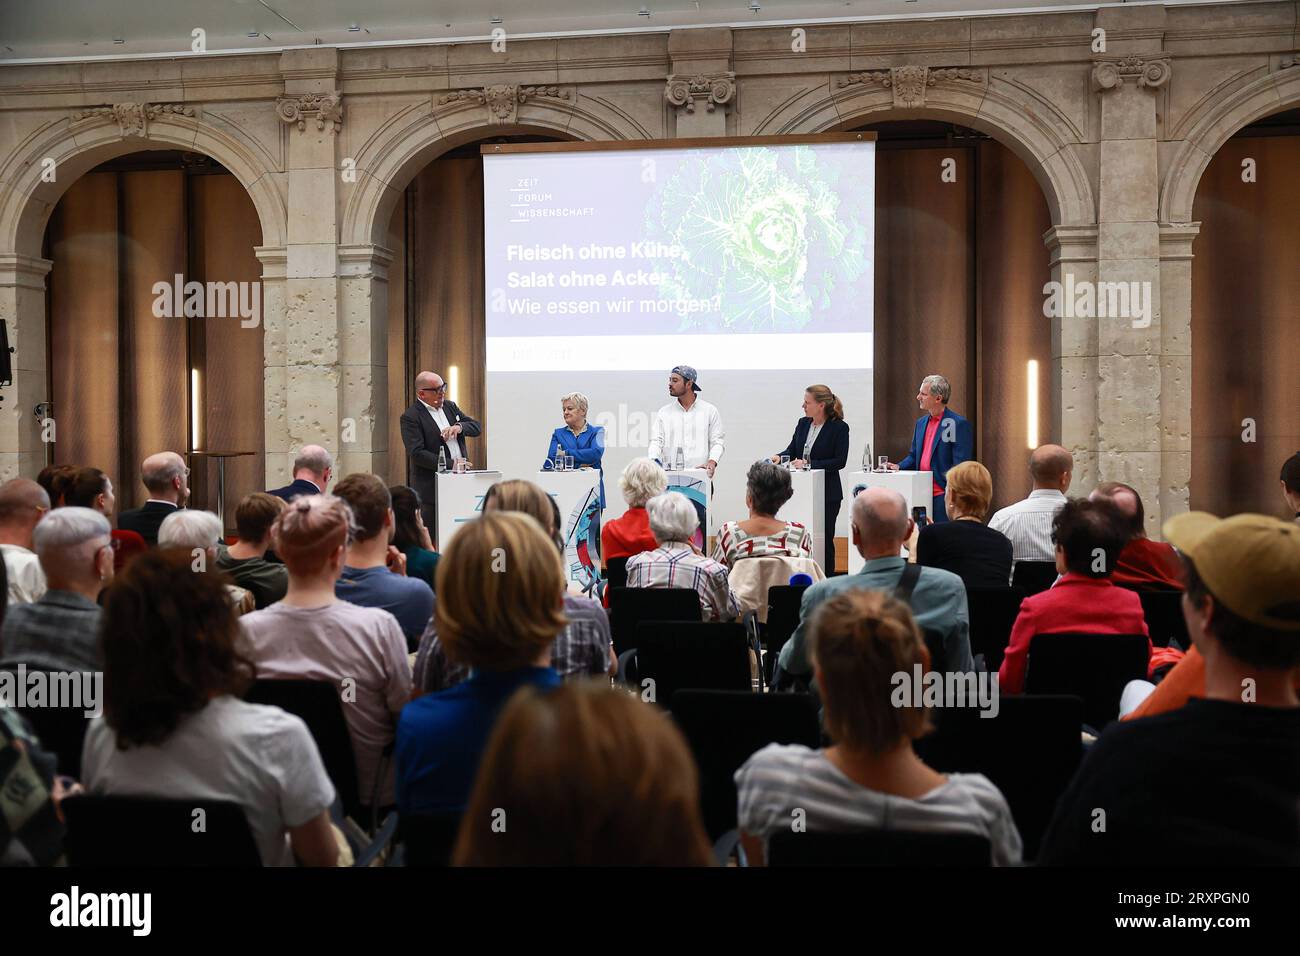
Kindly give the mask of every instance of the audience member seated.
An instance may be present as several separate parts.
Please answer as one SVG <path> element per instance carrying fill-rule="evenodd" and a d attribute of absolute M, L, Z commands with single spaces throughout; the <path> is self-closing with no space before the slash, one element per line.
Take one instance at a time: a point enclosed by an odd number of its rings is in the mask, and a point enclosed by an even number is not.
<path fill-rule="evenodd" d="M 406 576 L 405 557 L 391 544 L 395 524 L 389 491 L 382 481 L 373 474 L 351 474 L 336 485 L 335 493 L 350 506 L 355 526 L 354 536 L 347 549 L 346 564 L 336 586 L 336 594 L 342 599 L 361 606 L 382 608 L 397 618 L 410 650 L 414 650 L 431 617 L 433 606 L 433 590 L 424 580 Z"/>
<path fill-rule="evenodd" d="M 35 482 L 24 478 L 14 478 L 0 485 L 0 551 L 3 555 L 8 580 L 7 603 L 11 605 L 36 601 L 44 594 L 47 586 L 45 576 L 33 547 L 33 532 L 39 521 L 50 512 L 50 499 L 45 489 Z"/>
<path fill-rule="evenodd" d="M 432 590 L 435 586 L 435 574 L 439 556 L 435 550 L 422 515 L 422 501 L 418 493 L 408 486 L 398 485 L 390 487 L 395 526 L 392 544 L 406 557 L 406 576 L 425 581 Z"/>
<path fill-rule="evenodd" d="M 257 610 L 264 609 L 284 597 L 288 584 L 288 571 L 282 563 L 267 560 L 266 555 L 271 543 L 270 532 L 275 521 L 286 506 L 284 499 L 259 491 L 243 497 L 237 508 L 235 516 L 238 541 L 232 545 L 219 541 L 216 563 L 217 569 L 230 575 L 236 584 L 252 593 Z"/>
<path fill-rule="evenodd" d="M 167 517 L 184 506 L 191 492 L 187 483 L 190 470 L 181 456 L 173 452 L 162 452 L 146 458 L 141 467 L 141 479 L 150 496 L 141 508 L 121 512 L 118 517 L 119 529 L 137 532 L 149 546 L 156 546 L 160 526 Z"/>
<path fill-rule="evenodd" d="M 1033 486 L 1028 498 L 999 510 L 990 520 L 988 527 L 1005 535 L 1013 544 L 1013 562 L 1026 561 L 1054 561 L 1054 548 L 1051 538 L 1052 521 L 1057 511 L 1064 505 L 1072 477 L 1073 460 L 1071 454 L 1060 445 L 1046 444 L 1031 452 L 1029 468 Z"/>
<path fill-rule="evenodd" d="M 740 604 L 729 586 L 727 567 L 704 555 L 689 541 L 700 524 L 694 504 L 683 495 L 675 492 L 664 492 L 646 503 L 650 526 L 659 547 L 630 558 L 627 565 L 627 586 L 643 588 L 692 588 L 699 594 L 703 621 L 733 621 L 740 615 Z"/>
<path fill-rule="evenodd" d="M 629 558 L 646 551 L 654 550 L 658 545 L 650 528 L 646 505 L 649 500 L 664 493 L 667 487 L 667 475 L 659 464 L 648 458 L 635 458 L 625 467 L 619 479 L 619 484 L 629 509 L 622 516 L 604 523 L 601 528 L 602 556 L 605 561 L 616 558 Z"/>
<path fill-rule="evenodd" d="M 899 555 L 904 541 L 911 537 L 915 523 L 908 513 L 906 500 L 896 491 L 878 487 L 865 489 L 854 498 L 851 511 L 851 541 L 866 562 L 859 572 L 827 579 L 808 588 L 803 594 L 799 625 L 780 653 L 780 666 L 786 672 L 803 678 L 812 675 L 812 663 L 808 655 L 808 626 L 814 612 L 823 602 L 852 589 L 871 589 L 896 594 L 907 568 L 917 575 L 910 596 L 905 598 L 918 625 L 941 636 L 948 671 L 969 672 L 975 669 L 970 647 L 968 609 L 964 585 L 954 573 L 936 568 L 910 565 Z"/>
<path fill-rule="evenodd" d="M 393 768 L 385 765 L 384 751 L 394 742 L 398 715 L 412 694 L 406 642 L 396 619 L 386 610 L 355 605 L 336 596 L 336 584 L 343 570 L 351 528 L 351 516 L 347 505 L 339 497 L 299 496 L 274 520 L 272 538 L 288 572 L 288 588 L 283 600 L 241 619 L 258 678 L 328 681 L 338 686 L 346 704 L 343 710 L 353 744 L 361 800 L 383 811 L 394 804 Z"/>
<path fill-rule="evenodd" d="M 289 485 L 269 490 L 268 494 L 289 502 L 302 495 L 317 495 L 324 494 L 333 474 L 333 460 L 329 452 L 319 445 L 306 445 L 300 449 L 293 464 L 293 480 Z"/>
<path fill-rule="evenodd" d="M 1112 578 L 1114 584 L 1139 590 L 1182 590 L 1182 568 L 1177 554 L 1170 545 L 1150 540 L 1146 535 L 1144 506 L 1138 492 L 1129 485 L 1115 481 L 1101 483 L 1088 497 L 1092 500 L 1105 499 L 1111 501 L 1122 515 L 1128 540 L 1120 554 Z"/>
<path fill-rule="evenodd" d="M 563 611 L 564 574 L 561 556 L 540 524 L 525 513 L 489 512 L 463 526 L 449 542 L 438 570 L 437 630 L 451 660 L 471 668 L 473 676 L 449 689 L 417 698 L 402 711 L 397 733 L 397 801 L 402 814 L 462 811 L 467 803 L 482 754 L 500 711 L 515 691 L 526 684 L 548 689 L 560 685 L 560 676 L 549 666 L 551 645 L 566 623 Z"/>
<path fill-rule="evenodd" d="M 90 508 L 111 519 L 115 504 L 115 498 L 111 482 L 106 474 L 98 468 L 88 467 L 75 470 L 64 482 L 61 505 Z M 115 529 L 112 533 L 115 572 L 120 572 L 133 557 L 146 551 L 148 547 L 142 536 L 134 531 Z"/>
<path fill-rule="evenodd" d="M 992 497 L 992 479 L 986 467 L 977 461 L 965 461 L 948 470 L 945 494 L 945 508 L 949 521 L 929 524 L 920 530 L 916 544 L 917 564 L 949 571 L 959 576 L 966 587 L 993 588 L 1006 586 L 1011 576 L 1013 547 L 1006 535 L 983 525 Z"/>
<path fill-rule="evenodd" d="M 63 832 L 59 806 L 65 796 L 82 791 L 79 785 L 65 786 L 65 779 L 57 774 L 57 757 L 43 749 L 26 720 L 16 711 L 0 703 L 0 792 L 20 794 L 20 799 L 6 799 L 0 823 L 0 868 L 26 866 L 55 866 L 61 864 Z"/>
<path fill-rule="evenodd" d="M 843 832 L 893 830 L 976 834 L 989 838 L 993 865 L 1019 864 L 1023 846 L 1008 806 L 1000 791 L 982 774 L 939 774 L 915 755 L 912 742 L 930 729 L 928 713 L 923 706 L 895 706 L 895 675 L 930 670 L 930 655 L 908 606 L 880 591 L 848 588 L 820 604 L 811 620 L 809 641 L 815 677 L 824 705 L 824 728 L 833 745 L 817 751 L 802 745 L 771 744 L 756 753 L 737 771 L 738 825 L 751 865 L 762 864 L 770 835 L 789 828 L 796 809 L 802 809 L 808 832 Z"/>
<path fill-rule="evenodd" d="M 46 491 L 53 509 L 66 505 L 65 494 L 68 486 L 73 477 L 79 470 L 78 466 L 68 464 L 47 466 L 39 472 L 35 481 Z"/>
<path fill-rule="evenodd" d="M 1280 479 L 1283 495 L 1289 509 L 1293 514 L 1294 521 L 1300 524 L 1300 451 L 1283 463 Z"/>
<path fill-rule="evenodd" d="M 1164 537 L 1181 552 L 1187 570 L 1183 608 L 1192 640 L 1204 661 L 1204 699 L 1192 699 L 1175 711 L 1111 725 L 1092 748 L 1057 809 L 1042 846 L 1038 862 L 1054 865 L 1221 865 L 1300 864 L 1300 700 L 1295 683 L 1300 674 L 1300 529 L 1293 523 L 1248 513 L 1221 520 L 1200 511 L 1174 517 L 1164 525 Z M 1106 809 L 1106 832 L 1096 832 L 1096 808 Z"/>
<path fill-rule="evenodd" d="M 102 639 L 104 662 L 104 714 L 89 723 L 83 755 L 83 783 L 90 794 L 233 801 L 243 808 L 265 865 L 293 865 L 295 857 L 305 865 L 335 866 L 339 852 L 327 813 L 336 795 L 304 721 L 275 707 L 250 704 L 240 699 L 254 673 L 237 648 L 239 625 L 218 577 L 193 572 L 189 554 L 179 551 L 151 551 L 132 562 L 106 595 Z"/>
<path fill-rule="evenodd" d="M 163 548 L 178 548 L 187 550 L 197 563 L 194 569 L 200 571 L 211 569 L 213 573 L 217 573 L 218 546 L 222 538 L 221 521 L 212 512 L 184 509 L 180 509 L 167 516 L 158 530 L 157 545 Z M 250 591 L 234 583 L 226 583 L 226 588 L 232 605 L 241 616 L 252 611 L 256 608 L 255 598 Z"/>
<path fill-rule="evenodd" d="M 526 686 L 506 706 L 489 741 L 453 855 L 454 866 L 709 866 L 713 855 L 701 820 L 696 767 L 688 746 L 673 723 L 632 696 L 594 682 L 577 682 L 545 693 Z M 502 810 L 509 825 L 502 831 L 493 822 L 501 817 Z"/>
<path fill-rule="evenodd" d="M 611 676 L 617 672 L 617 657 L 614 653 L 608 615 L 600 605 L 586 597 L 569 593 L 565 590 L 563 611 L 568 623 L 552 643 L 550 667 L 566 680 L 598 676 Z M 508 480 L 493 484 L 484 496 L 482 513 L 508 511 L 524 513 L 535 519 L 562 554 L 564 549 L 559 533 L 560 516 L 554 499 L 535 483 L 521 480 Z M 414 669 L 414 681 L 417 692 L 438 692 L 469 678 L 469 665 L 450 661 L 443 642 L 438 639 L 436 612 L 421 639 Z"/>
<path fill-rule="evenodd" d="M 1036 633 L 1149 634 L 1140 598 L 1132 590 L 1116 587 L 1110 578 L 1128 534 L 1126 520 L 1110 500 L 1070 499 L 1054 516 L 1051 535 L 1054 543 L 1056 568 L 1061 576 L 1051 589 L 1025 598 L 1012 630 L 999 673 L 999 686 L 1003 693 L 1017 694 L 1023 692 L 1030 644 Z"/>
<path fill-rule="evenodd" d="M 779 510 L 794 494 L 789 470 L 766 460 L 760 460 L 750 467 L 747 476 L 746 500 L 749 516 L 746 520 L 725 522 L 718 533 L 713 558 L 730 568 L 741 558 L 767 556 L 811 557 L 813 544 L 811 532 L 799 522 L 777 520 L 775 516 Z"/>
<path fill-rule="evenodd" d="M 34 529 L 34 545 L 49 588 L 38 601 L 9 606 L 0 636 L 0 668 L 12 669 L 22 662 L 30 669 L 57 671 L 97 671 L 102 669 L 97 636 L 102 612 L 97 602 L 100 592 L 114 576 L 110 528 L 106 517 L 86 508 L 64 507 L 49 513 Z"/>

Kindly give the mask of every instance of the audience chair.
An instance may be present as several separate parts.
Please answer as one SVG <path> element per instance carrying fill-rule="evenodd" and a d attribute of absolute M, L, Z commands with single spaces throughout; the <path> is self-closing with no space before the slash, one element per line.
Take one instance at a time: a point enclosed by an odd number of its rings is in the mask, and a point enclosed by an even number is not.
<path fill-rule="evenodd" d="M 1183 592 L 1178 590 L 1145 590 L 1136 592 L 1141 601 L 1150 637 L 1154 646 L 1167 647 L 1174 644 L 1185 650 L 1189 649 L 1191 644 L 1182 610 L 1181 601 Z"/>
<path fill-rule="evenodd" d="M 987 867 L 991 865 L 991 843 L 985 836 L 969 833 L 912 832 L 897 830 L 873 830 L 864 832 L 781 832 L 769 837 L 767 850 L 768 866 L 845 866 L 890 867 L 940 866 L 949 867 Z"/>
<path fill-rule="evenodd" d="M 1126 635 L 1071 633 L 1037 634 L 1031 639 L 1026 671 L 1025 694 L 1068 694 L 1080 697 L 1084 703 L 1083 722 L 1099 732 L 1118 716 L 1119 702 L 1124 687 L 1129 681 L 1146 678 L 1149 660 L 1148 638 L 1144 635 Z"/>
<path fill-rule="evenodd" d="M 931 711 L 937 729 L 915 742 L 916 753 L 928 764 L 939 772 L 983 773 L 996 785 L 1006 798 L 1024 845 L 1024 859 L 1034 858 L 1058 800 L 1071 781 L 1084 755 L 1080 731 L 1084 707 L 1079 697 L 1014 695 L 999 697 L 997 716 L 988 718 L 976 707 L 937 708 Z"/>
<path fill-rule="evenodd" d="M 30 724 L 43 749 L 56 755 L 59 773 L 79 780 L 81 776 L 81 762 L 84 740 L 89 724 L 87 712 L 94 710 L 84 698 L 82 707 L 67 707 L 32 706 L 16 709 Z M 47 688 L 52 689 L 74 679 L 82 689 L 86 686 L 82 672 L 55 672 L 28 667 L 25 672 L 29 682 L 33 674 L 41 674 Z M 5 668 L 14 674 L 15 687 L 18 675 L 16 669 Z"/>
<path fill-rule="evenodd" d="M 670 699 L 672 716 L 689 743 L 699 771 L 700 795 L 704 824 L 710 839 L 717 841 L 737 827 L 737 794 L 733 775 L 754 753 L 771 743 L 800 744 L 813 748 L 820 746 L 819 704 L 812 694 L 756 694 L 738 691 L 684 689 L 676 691 Z"/>
<path fill-rule="evenodd" d="M 1021 589 L 1012 587 L 980 588 L 967 586 L 967 599 L 970 628 L 969 632 L 972 656 L 983 656 L 984 669 L 995 673 L 999 668 L 1022 602 L 1026 595 Z"/>
<path fill-rule="evenodd" d="M 1012 581 L 1012 586 L 1021 590 L 1028 596 L 1042 592 L 1050 588 L 1057 578 L 1058 574 L 1055 563 L 1051 561 L 1017 561 L 1014 565 Z"/>
<path fill-rule="evenodd" d="M 820 566 L 814 559 L 783 556 L 762 556 L 738 559 L 729 571 L 729 585 L 743 611 L 756 612 L 759 623 L 766 624 L 770 604 L 768 596 L 772 587 L 787 586 L 793 575 L 806 574 L 816 583 L 826 578 Z"/>
<path fill-rule="evenodd" d="M 610 559 L 606 560 L 605 578 L 610 588 L 626 588 L 627 574 L 626 566 L 629 558 L 624 557 Z"/>
<path fill-rule="evenodd" d="M 770 686 L 780 651 L 793 634 L 800 621 L 802 596 L 808 585 L 781 585 L 768 588 L 768 606 L 765 630 L 765 641 L 766 657 L 764 662 L 765 680 Z"/>
<path fill-rule="evenodd" d="M 400 817 L 397 840 L 402 849 L 402 864 L 408 867 L 449 867 L 461 824 L 462 812 L 440 813 L 404 814 Z"/>
<path fill-rule="evenodd" d="M 62 800 L 61 807 L 67 828 L 64 845 L 69 865 L 93 867 L 255 867 L 263 865 L 243 809 L 235 802 L 223 801 L 81 794 Z M 203 828 L 196 831 L 196 821 L 202 818 Z"/>
<path fill-rule="evenodd" d="M 643 695 L 653 687 L 653 701 L 667 708 L 675 691 L 687 688 L 752 691 L 750 643 L 745 626 L 738 623 L 713 623 L 670 621 L 648 621 L 638 625 L 632 665 L 622 659 L 620 670 L 636 688 L 645 688 Z M 644 685 L 647 680 L 653 681 L 652 685 Z"/>
<path fill-rule="evenodd" d="M 943 636 L 940 632 L 926 628 L 922 628 L 923 637 L 930 656 L 930 670 L 942 673 L 947 671 L 947 659 Z"/>
<path fill-rule="evenodd" d="M 682 621 L 701 622 L 702 612 L 698 593 L 692 588 L 616 588 L 610 590 L 610 620 L 613 643 L 617 654 L 622 655 L 636 646 L 637 625 L 642 621 Z"/>

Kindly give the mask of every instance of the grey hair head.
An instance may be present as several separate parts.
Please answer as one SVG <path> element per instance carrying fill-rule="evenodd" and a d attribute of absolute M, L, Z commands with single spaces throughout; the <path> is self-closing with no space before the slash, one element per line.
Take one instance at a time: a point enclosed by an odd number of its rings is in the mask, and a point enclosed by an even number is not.
<path fill-rule="evenodd" d="M 184 509 L 179 509 L 171 514 L 162 522 L 158 534 L 158 547 L 201 548 L 205 549 L 215 546 L 221 538 L 222 528 L 220 520 L 212 512 Z"/>
<path fill-rule="evenodd" d="M 764 458 L 751 466 L 747 475 L 747 491 L 750 496 L 754 510 L 763 515 L 774 516 L 779 510 L 793 495 L 792 479 L 788 470 Z"/>
<path fill-rule="evenodd" d="M 922 387 L 927 389 L 933 397 L 938 397 L 946 406 L 951 396 L 951 386 L 949 382 L 944 376 L 936 374 L 926 375 L 922 382 Z"/>
<path fill-rule="evenodd" d="M 52 510 L 36 525 L 32 532 L 33 546 L 38 555 L 42 556 L 52 551 L 77 547 L 88 542 L 111 537 L 111 526 L 105 516 L 90 508 L 69 506 Z"/>
<path fill-rule="evenodd" d="M 688 541 L 699 526 L 699 519 L 694 504 L 682 494 L 674 492 L 665 492 L 649 500 L 646 505 L 651 530 L 657 542 L 661 544 L 672 541 Z"/>
<path fill-rule="evenodd" d="M 300 449 L 293 463 L 293 472 L 295 476 L 300 470 L 307 469 L 313 474 L 323 476 L 325 472 L 333 467 L 333 460 L 331 454 L 320 445 L 306 445 Z"/>
<path fill-rule="evenodd" d="M 663 493 L 667 487 L 667 477 L 663 468 L 649 457 L 634 458 L 624 469 L 618 481 L 625 500 L 630 507 L 644 507 L 649 500 Z"/>
<path fill-rule="evenodd" d="M 585 418 L 589 409 L 589 403 L 587 397 L 583 394 L 579 392 L 572 392 L 561 396 L 561 405 L 571 402 L 575 404 L 578 409 Z"/>

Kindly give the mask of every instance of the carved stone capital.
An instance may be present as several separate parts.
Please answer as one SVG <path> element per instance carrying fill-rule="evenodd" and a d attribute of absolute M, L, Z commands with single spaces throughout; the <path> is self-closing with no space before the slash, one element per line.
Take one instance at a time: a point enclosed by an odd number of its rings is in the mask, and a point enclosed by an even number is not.
<path fill-rule="evenodd" d="M 713 112 L 719 106 L 724 106 L 731 102 L 735 94 L 735 72 L 711 74 L 698 74 L 690 77 L 671 75 L 666 79 L 665 98 L 669 104 L 690 114 L 694 114 L 697 100 L 704 100 L 706 112 Z"/>
<path fill-rule="evenodd" d="M 459 102 L 469 102 L 488 107 L 488 122 L 500 124 L 513 124 L 516 120 L 519 106 L 534 98 L 546 98 L 566 100 L 570 98 L 570 91 L 557 86 L 521 86 L 513 84 L 496 84 L 482 88 L 451 91 L 437 98 L 436 106 L 440 107 Z"/>
<path fill-rule="evenodd" d="M 1279 69 L 1286 69 L 1300 66 L 1300 51 L 1285 56 L 1280 60 Z"/>
<path fill-rule="evenodd" d="M 1172 71 L 1170 58 L 1166 56 L 1146 59 L 1135 55 L 1112 60 L 1104 60 L 1095 63 L 1092 72 L 1092 80 L 1095 88 L 1099 91 L 1105 91 L 1121 87 L 1126 79 L 1136 80 L 1136 87 L 1154 89 L 1164 85 L 1169 81 Z"/>
<path fill-rule="evenodd" d="M 299 131 L 305 131 L 308 118 L 315 118 L 318 131 L 324 131 L 327 127 L 333 132 L 338 132 L 341 128 L 343 117 L 341 95 L 336 91 L 328 93 L 316 92 L 279 96 L 276 102 L 277 114 L 282 121 L 289 124 L 296 124 Z"/>
<path fill-rule="evenodd" d="M 984 84 L 985 79 L 984 71 L 961 68 L 934 68 L 908 65 L 910 66 L 894 67 L 886 71 L 872 71 L 850 74 L 839 79 L 838 87 L 842 89 L 854 85 L 876 86 L 892 90 L 895 108 L 915 108 L 924 105 L 927 88 L 941 84 L 960 83 Z"/>
<path fill-rule="evenodd" d="M 197 113 L 193 107 L 176 104 L 121 103 L 102 107 L 97 107 L 80 110 L 73 113 L 71 119 L 75 121 L 94 117 L 112 120 L 118 124 L 122 137 L 147 137 L 149 122 L 163 115 L 180 115 L 193 118 Z"/>

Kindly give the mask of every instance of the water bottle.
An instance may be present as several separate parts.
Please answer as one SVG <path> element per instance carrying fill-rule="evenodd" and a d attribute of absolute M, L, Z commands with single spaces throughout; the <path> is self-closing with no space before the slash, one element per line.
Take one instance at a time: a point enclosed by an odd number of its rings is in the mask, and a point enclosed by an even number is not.
<path fill-rule="evenodd" d="M 675 470 L 680 471 L 684 470 L 684 454 L 682 448 L 677 448 L 675 455 Z"/>
<path fill-rule="evenodd" d="M 438 472 L 445 473 L 447 470 L 446 447 L 442 447 L 439 451 L 438 468 Z"/>
<path fill-rule="evenodd" d="M 862 463 L 862 471 L 869 473 L 873 470 L 872 448 L 869 442 L 865 448 Z"/>

